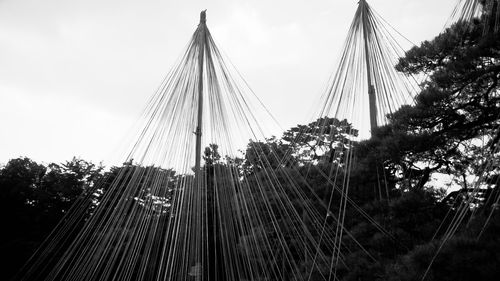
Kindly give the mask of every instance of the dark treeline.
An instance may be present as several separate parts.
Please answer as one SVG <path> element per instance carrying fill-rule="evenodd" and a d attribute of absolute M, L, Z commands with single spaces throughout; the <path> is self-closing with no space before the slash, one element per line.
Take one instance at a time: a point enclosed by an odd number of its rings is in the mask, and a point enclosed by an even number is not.
<path fill-rule="evenodd" d="M 310 201 L 319 200 L 328 201 L 332 194 L 332 188 L 323 175 L 342 166 L 341 173 L 349 170 L 349 196 L 384 229 L 385 233 L 363 218 L 352 205 L 347 205 L 344 225 L 357 241 L 346 235 L 341 243 L 347 247 L 359 242 L 367 252 L 356 250 L 343 253 L 345 262 L 338 265 L 337 274 L 343 280 L 421 280 L 427 270 L 426 280 L 497 280 L 500 275 L 500 218 L 498 214 L 499 180 L 500 98 L 498 80 L 500 76 L 500 41 L 496 35 L 485 32 L 479 20 L 471 25 L 456 24 L 434 39 L 410 50 L 405 58 L 401 58 L 396 68 L 403 73 L 429 76 L 413 105 L 404 107 L 389 116 L 389 124 L 377 129 L 370 140 L 359 142 L 350 141 L 357 133 L 348 122 L 326 117 L 312 123 L 291 128 L 280 137 L 259 143 L 260 149 L 247 149 L 243 159 L 227 159 L 218 154 L 216 144 L 206 148 L 204 156 L 207 169 L 222 169 L 229 165 L 237 165 L 239 173 L 252 177 L 263 176 L 264 172 L 255 160 L 266 156 L 272 167 L 287 170 L 287 175 L 301 174 L 298 181 L 305 180 L 317 196 L 310 196 Z M 95 188 L 97 181 L 108 181 L 126 167 L 115 167 L 106 172 L 99 166 L 76 158 L 65 163 L 42 165 L 25 157 L 11 160 L 0 169 L 0 212 L 2 227 L 0 232 L 1 280 L 9 279 L 20 269 L 78 198 L 87 198 L 87 211 L 81 217 L 91 216 L 101 197 L 106 191 L 106 185 Z M 321 274 L 328 276 L 329 267 L 322 271 L 309 272 L 311 260 L 302 260 L 304 280 L 322 280 Z M 333 194 L 331 212 L 336 214 L 342 196 Z M 296 199 L 293 194 L 288 194 L 299 214 L 304 203 Z M 351 169 L 344 168 L 348 151 L 353 151 Z M 453 178 L 450 191 L 445 188 L 443 178 Z M 338 225 L 332 221 L 327 223 L 327 227 L 334 228 Z M 462 218 L 458 225 L 454 219 L 460 213 Z M 449 228 L 457 228 L 450 237 Z M 318 123 L 324 129 L 318 130 Z"/>
<path fill-rule="evenodd" d="M 17 272 L 20 268 L 35 251 L 74 203 L 78 197 L 91 190 L 93 185 L 102 178 L 102 167 L 76 158 L 62 164 L 53 164 L 43 165 L 27 158 L 11 159 L 0 171 L 0 213 L 2 224 L 2 231 L 0 231 L 0 252 L 2 256 L 2 275 L 7 279 Z"/>

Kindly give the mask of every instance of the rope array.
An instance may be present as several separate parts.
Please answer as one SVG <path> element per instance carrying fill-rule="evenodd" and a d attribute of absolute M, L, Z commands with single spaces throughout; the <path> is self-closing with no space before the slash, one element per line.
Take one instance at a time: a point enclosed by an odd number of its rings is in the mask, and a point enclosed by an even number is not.
<path fill-rule="evenodd" d="M 304 280 L 311 269 L 321 273 L 324 280 L 333 278 L 320 269 L 330 267 L 332 254 L 336 264 L 347 266 L 343 260 L 343 253 L 353 249 L 341 244 L 343 234 L 355 238 L 343 226 L 343 218 L 329 212 L 329 206 L 315 203 L 313 187 L 296 170 L 287 168 L 281 162 L 281 156 L 267 143 L 264 117 L 273 120 L 242 78 L 231 74 L 237 72 L 226 63 L 207 28 L 205 17 L 203 13 L 200 22 L 178 63 L 168 74 L 144 110 L 142 125 L 122 167 L 115 168 L 109 176 L 83 195 L 26 266 L 19 280 Z M 337 226 L 337 230 L 324 227 L 324 219 L 328 214 Z M 200 147 L 204 147 L 202 160 L 197 155 L 197 137 L 201 137 Z M 314 261 L 309 268 L 302 267 L 300 261 Z M 337 191 L 348 194 L 346 189 L 336 186 Z M 346 202 L 350 202 L 346 196 L 341 208 L 345 210 Z"/>

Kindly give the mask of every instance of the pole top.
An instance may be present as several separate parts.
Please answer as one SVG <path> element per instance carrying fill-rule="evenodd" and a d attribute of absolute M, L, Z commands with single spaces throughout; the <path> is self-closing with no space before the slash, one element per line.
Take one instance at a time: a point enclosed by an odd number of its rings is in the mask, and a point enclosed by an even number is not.
<path fill-rule="evenodd" d="M 206 22 L 206 9 L 202 11 L 201 10 L 200 17 L 200 24 L 205 24 Z"/>

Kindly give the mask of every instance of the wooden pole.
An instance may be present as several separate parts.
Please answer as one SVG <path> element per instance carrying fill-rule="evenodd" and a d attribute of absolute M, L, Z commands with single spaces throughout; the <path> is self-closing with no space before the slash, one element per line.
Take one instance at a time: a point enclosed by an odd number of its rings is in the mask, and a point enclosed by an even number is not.
<path fill-rule="evenodd" d="M 206 23 L 206 10 L 200 13 L 200 22 L 198 26 L 199 33 L 197 40 L 198 52 L 198 106 L 197 125 L 195 133 L 196 139 L 195 180 L 198 194 L 200 195 L 198 204 L 202 211 L 198 213 L 200 226 L 205 229 L 207 210 L 206 200 L 207 196 L 203 184 L 203 174 L 201 170 L 201 156 L 203 113 L 203 76 L 205 52 L 207 43 L 206 30 L 207 30 Z M 201 239 L 196 242 L 201 244 L 197 247 L 197 251 L 200 251 L 196 254 L 201 260 L 196 261 L 199 268 L 195 281 L 208 280 L 207 275 L 208 267 L 206 263 L 207 245 L 203 245 L 207 237 L 207 232 L 203 231 L 202 230 Z"/>
<path fill-rule="evenodd" d="M 200 35 L 198 39 L 199 54 L 198 55 L 199 70 L 198 83 L 198 111 L 196 133 L 195 131 L 196 139 L 196 151 L 195 170 L 195 174 L 197 178 L 201 168 L 201 145 L 203 114 L 203 78 L 204 58 L 204 54 L 206 46 L 206 11 L 202 11 L 200 14 L 200 22 L 198 27 L 200 30 Z"/>
<path fill-rule="evenodd" d="M 373 137 L 374 129 L 378 127 L 377 120 L 377 111 L 376 100 L 375 89 L 372 82 L 370 57 L 369 48 L 369 35 L 368 10 L 368 6 L 365 0 L 360 0 L 362 20 L 363 30 L 363 35 L 365 52 L 365 56 L 367 72 L 368 93 L 369 103 L 370 125 L 371 133 Z"/>

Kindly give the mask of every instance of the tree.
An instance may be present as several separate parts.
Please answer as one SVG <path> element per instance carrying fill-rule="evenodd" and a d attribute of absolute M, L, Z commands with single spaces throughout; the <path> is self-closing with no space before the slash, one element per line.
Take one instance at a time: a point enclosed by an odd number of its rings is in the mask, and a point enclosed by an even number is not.
<path fill-rule="evenodd" d="M 346 160 L 343 159 L 346 150 L 349 149 L 354 138 L 358 136 L 358 130 L 354 129 L 350 123 L 346 120 L 339 120 L 335 118 L 323 117 L 306 125 L 298 125 L 284 132 L 282 139 L 290 146 L 291 154 L 298 158 L 302 163 L 307 162 L 315 162 L 342 163 Z"/>
<path fill-rule="evenodd" d="M 457 23 L 431 41 L 426 41 L 408 51 L 406 57 L 400 59 L 396 68 L 407 74 L 429 75 L 427 81 L 423 84 L 421 93 L 416 97 L 414 105 L 406 105 L 389 116 L 390 124 L 375 131 L 372 139 L 364 144 L 374 149 L 377 159 L 382 159 L 386 168 L 392 170 L 393 174 L 399 177 L 399 187 L 406 189 L 422 189 L 429 181 L 433 172 L 450 174 L 458 178 L 466 178 L 470 175 L 477 175 L 482 172 L 486 162 L 498 155 L 492 155 L 488 143 L 495 139 L 500 123 L 500 90 L 498 82 L 500 75 L 500 42 L 494 33 L 484 35 L 482 21 L 476 21 L 471 25 L 464 23 Z M 481 158 L 477 154 L 486 156 Z"/>
<path fill-rule="evenodd" d="M 264 141 L 250 141 L 247 145 L 244 155 L 244 159 L 241 159 L 241 163 L 240 168 L 243 174 L 248 175 L 260 172 L 267 169 L 275 170 L 283 167 L 287 167 L 296 165 L 296 158 L 290 154 L 290 145 L 286 144 L 284 141 L 273 136 L 274 137 L 269 138 Z"/>
<path fill-rule="evenodd" d="M 5 268 L 4 272 L 6 279 L 13 275 L 30 256 L 66 213 L 74 202 L 84 193 L 89 190 L 100 177 L 102 168 L 80 159 L 75 158 L 63 164 L 52 163 L 45 166 L 25 157 L 10 160 L 5 166 L 0 169 L 0 219 L 3 225 L 0 235 L 0 250 L 2 254 Z"/>

